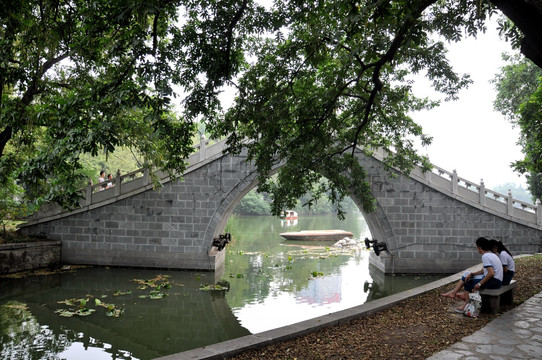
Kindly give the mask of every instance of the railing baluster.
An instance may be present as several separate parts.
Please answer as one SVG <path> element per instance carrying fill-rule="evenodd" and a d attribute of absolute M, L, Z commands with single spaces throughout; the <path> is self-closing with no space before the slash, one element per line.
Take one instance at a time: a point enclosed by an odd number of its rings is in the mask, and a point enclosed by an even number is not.
<path fill-rule="evenodd" d="M 486 190 L 485 185 L 483 180 L 482 178 L 480 182 L 479 193 L 479 200 L 480 204 L 485 206 L 486 204 Z"/>
<path fill-rule="evenodd" d="M 200 144 L 199 159 L 200 161 L 204 161 L 206 158 L 206 144 L 205 135 L 202 133 L 200 136 Z"/>
<path fill-rule="evenodd" d="M 537 197 L 536 204 L 536 211 L 537 225 L 542 225 L 542 204 L 540 199 L 538 198 Z"/>
<path fill-rule="evenodd" d="M 114 186 L 115 192 L 115 196 L 119 196 L 121 192 L 121 172 L 119 168 L 116 174 L 116 178 Z"/>
<path fill-rule="evenodd" d="M 89 179 L 88 184 L 86 190 L 86 192 L 85 205 L 88 206 L 92 203 L 92 199 L 93 185 L 92 179 Z"/>
<path fill-rule="evenodd" d="M 452 192 L 455 194 L 459 193 L 458 192 L 458 177 L 457 172 L 454 168 L 452 175 Z"/>
<path fill-rule="evenodd" d="M 508 189 L 507 206 L 507 214 L 509 215 L 513 215 L 513 208 L 514 200 L 512 196 L 511 189 Z"/>

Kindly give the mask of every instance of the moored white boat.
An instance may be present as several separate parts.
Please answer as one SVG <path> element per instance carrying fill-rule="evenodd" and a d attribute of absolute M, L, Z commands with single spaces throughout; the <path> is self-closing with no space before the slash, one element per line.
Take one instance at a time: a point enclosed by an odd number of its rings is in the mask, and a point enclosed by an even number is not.
<path fill-rule="evenodd" d="M 337 241 L 347 237 L 353 237 L 353 233 L 347 231 L 341 230 L 303 230 L 305 231 L 291 232 L 282 233 L 279 235 L 288 240 L 316 241 Z"/>

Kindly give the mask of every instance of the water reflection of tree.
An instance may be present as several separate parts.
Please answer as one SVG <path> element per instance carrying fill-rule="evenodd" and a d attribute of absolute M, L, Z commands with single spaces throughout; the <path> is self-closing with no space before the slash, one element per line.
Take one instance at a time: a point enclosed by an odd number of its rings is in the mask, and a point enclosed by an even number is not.
<path fill-rule="evenodd" d="M 302 249 L 282 247 L 283 252 L 271 254 L 255 253 L 228 253 L 230 271 L 235 269 L 235 274 L 230 273 L 232 283 L 228 296 L 228 301 L 231 307 L 242 307 L 246 302 L 247 296 L 256 299 L 264 299 L 275 291 L 282 292 L 296 293 L 308 287 L 310 281 L 316 281 L 315 277 L 323 276 L 336 275 L 340 272 L 340 268 L 349 261 L 350 255 L 339 255 L 321 246 L 313 249 Z M 236 278 L 239 273 L 242 277 Z"/>
<path fill-rule="evenodd" d="M 92 268 L 78 270 L 72 273 L 64 274 L 59 282 L 50 282 L 47 277 L 37 277 L 33 279 L 18 279 L 9 286 L 2 282 L 2 299 L 17 297 L 27 305 L 26 311 L 17 317 L 10 313 L 0 312 L 0 348 L 7 353 L 21 354 L 20 358 L 55 358 L 65 350 L 97 348 L 105 354 L 109 353 L 112 359 L 153 358 L 250 334 L 247 329 L 242 328 L 225 300 L 224 291 L 199 291 L 200 284 L 215 282 L 213 273 L 178 271 Z M 54 312 L 64 306 L 57 301 L 65 299 L 88 297 L 91 303 L 96 299 L 104 299 L 126 309 L 120 318 L 111 319 L 98 309 L 91 316 L 63 318 Z M 138 290 L 138 285 L 133 279 L 151 279 L 158 274 L 170 274 L 173 286 L 168 290 L 169 296 L 159 300 L 138 297 L 147 292 L 151 289 Z M 131 290 L 131 294 L 113 295 L 116 289 Z M 27 357 L 32 351 L 42 351 L 39 356 Z M 33 325 L 33 331 L 27 331 L 23 322 Z M 12 339 L 5 335 L 8 331 L 14 334 Z M 1 359 L 10 357 L 0 355 Z"/>
<path fill-rule="evenodd" d="M 56 336 L 50 328 L 46 326 L 42 326 L 32 314 L 23 302 L 9 301 L 7 303 L 0 305 L 0 358 L 5 359 L 23 359 L 27 358 L 36 359 L 47 359 L 54 358 L 54 355 L 62 351 L 71 345 L 74 339 L 74 332 L 68 332 L 63 336 Z"/>

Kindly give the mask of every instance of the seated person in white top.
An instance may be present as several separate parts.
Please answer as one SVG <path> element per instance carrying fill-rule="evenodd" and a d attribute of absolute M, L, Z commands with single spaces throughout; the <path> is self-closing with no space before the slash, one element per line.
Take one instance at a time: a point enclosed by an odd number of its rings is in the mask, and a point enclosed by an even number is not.
<path fill-rule="evenodd" d="M 481 237 L 476 240 L 477 250 L 482 256 L 483 269 L 473 272 L 466 272 L 453 289 L 446 293 L 441 294 L 442 296 L 452 298 L 463 300 L 464 304 L 455 310 L 462 313 L 469 300 L 469 293 L 485 288 L 488 289 L 496 289 L 502 287 L 503 271 L 501 260 L 491 250 L 491 243 L 486 237 Z M 464 286 L 465 292 L 458 294 L 458 291 Z"/>
<path fill-rule="evenodd" d="M 504 271 L 502 285 L 509 285 L 515 273 L 515 263 L 513 258 L 511 254 L 501 241 L 493 240 L 490 240 L 492 247 L 492 251 L 498 256 L 501 261 L 503 268 L 503 273 Z"/>

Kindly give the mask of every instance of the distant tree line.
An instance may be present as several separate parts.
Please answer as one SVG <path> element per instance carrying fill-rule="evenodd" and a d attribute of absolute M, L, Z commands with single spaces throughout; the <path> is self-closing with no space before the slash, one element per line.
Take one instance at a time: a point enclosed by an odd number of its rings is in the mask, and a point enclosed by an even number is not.
<path fill-rule="evenodd" d="M 533 199 L 533 196 L 529 190 L 524 188 L 520 185 L 513 183 L 507 183 L 497 185 L 491 189 L 495 191 L 502 194 L 507 194 L 509 189 L 511 191 L 513 198 L 527 203 L 534 203 L 535 199 Z"/>
<path fill-rule="evenodd" d="M 253 189 L 243 198 L 233 213 L 240 215 L 272 215 L 271 207 L 272 199 L 268 193 L 260 193 L 255 189 Z M 336 208 L 327 196 L 323 195 L 318 202 L 315 202 L 308 206 L 310 196 L 307 195 L 300 198 L 296 206 L 288 210 L 293 210 L 297 212 L 301 215 L 314 214 L 336 214 L 338 213 Z M 342 209 L 347 213 L 352 213 L 361 211 L 350 197 L 346 197 L 341 204 Z"/>

